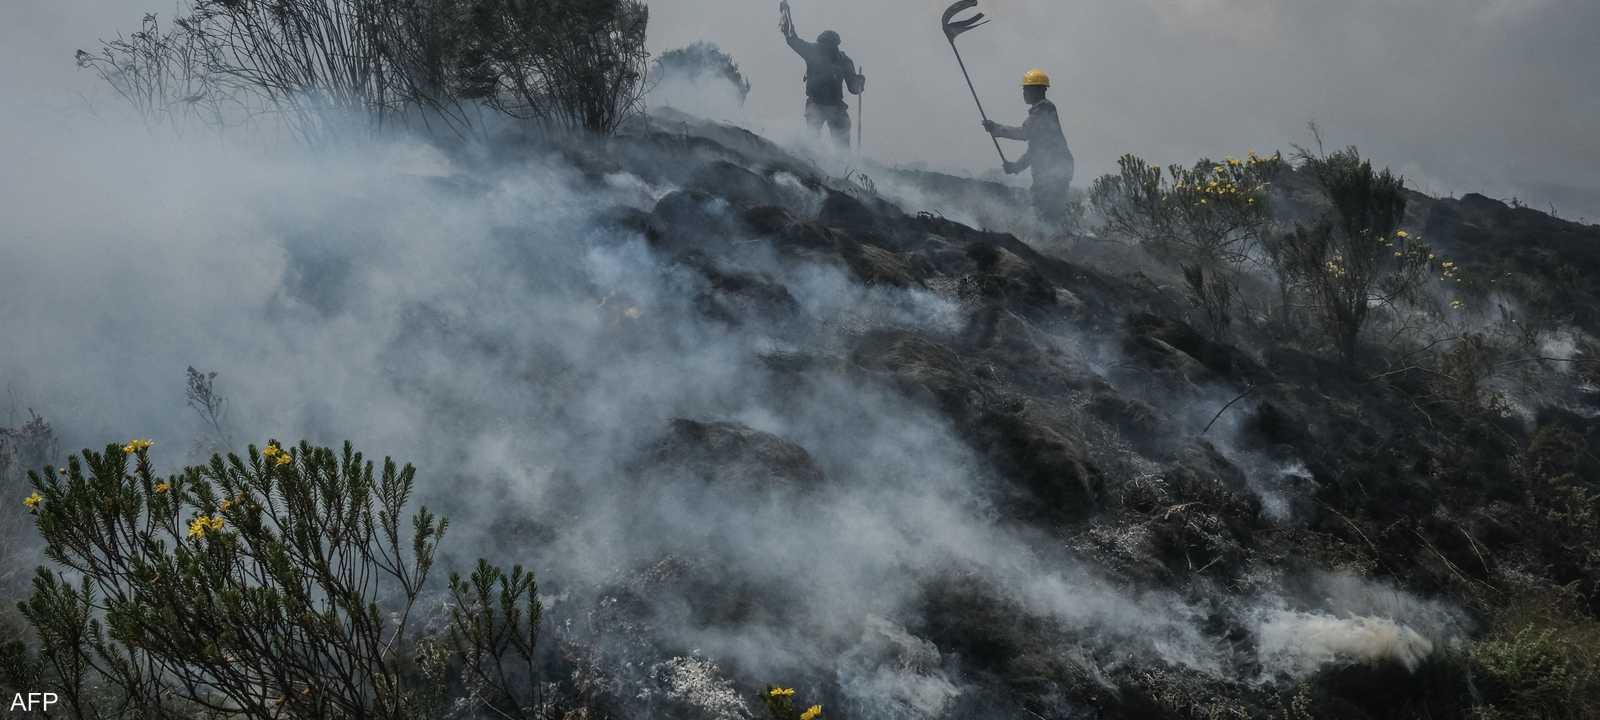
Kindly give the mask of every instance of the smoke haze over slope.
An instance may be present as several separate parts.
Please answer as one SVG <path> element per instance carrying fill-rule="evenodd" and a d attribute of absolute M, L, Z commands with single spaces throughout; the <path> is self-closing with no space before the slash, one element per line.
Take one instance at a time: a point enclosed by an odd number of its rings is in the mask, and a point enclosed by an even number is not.
<path fill-rule="evenodd" d="M 89 118 L 69 71 L 10 63 L 0 76 L 19 110 L 1 119 L 0 339 L 0 394 L 49 414 L 70 448 L 149 435 L 167 468 L 199 456 L 187 442 L 203 429 L 182 402 L 184 366 L 220 371 L 219 388 L 231 398 L 233 445 L 304 438 L 418 462 L 422 498 L 456 519 L 444 564 L 461 568 L 475 554 L 531 563 L 541 574 L 560 633 L 599 632 L 618 669 L 694 650 L 749 678 L 836 684 L 857 718 L 983 715 L 984 703 L 939 612 L 971 617 L 963 598 L 1042 646 L 1050 674 L 1112 689 L 1102 673 L 1158 668 L 1248 689 L 1348 663 L 1393 660 L 1408 671 L 1457 639 L 1468 623 L 1456 607 L 1339 570 L 1241 549 L 1234 533 L 1270 538 L 1297 527 L 1312 486 L 1363 473 L 1307 469 L 1305 446 L 1233 447 L 1266 401 L 1252 396 L 1206 434 L 1257 362 L 1147 312 L 1145 292 L 932 217 L 892 214 L 771 164 L 694 156 L 674 134 L 637 140 L 615 165 L 525 146 L 481 166 L 401 138 L 317 152 L 228 140 L 174 141 L 105 111 Z M 996 117 L 1021 117 L 1012 87 L 1022 66 L 1051 68 L 1085 174 L 1103 170 L 1124 149 L 1170 161 L 1299 139 L 1305 118 L 1428 181 L 1477 173 L 1509 184 L 1526 160 L 1532 177 L 1579 185 L 1595 181 L 1583 107 L 1538 120 L 1495 106 L 1472 86 L 1512 82 L 1486 58 L 1436 41 L 1445 30 L 1562 47 L 1567 37 L 1545 25 L 1594 13 L 1575 4 L 1539 3 L 1424 12 L 1428 4 L 1367 3 L 1349 12 L 1223 2 L 1079 7 L 994 1 L 995 23 L 962 41 Z M 899 29 L 938 18 L 936 4 L 800 3 L 795 9 L 803 33 L 835 25 L 873 78 L 868 143 L 886 160 L 981 170 L 991 162 L 941 36 Z M 768 2 L 656 4 L 655 50 L 706 38 L 731 51 L 755 82 L 746 122 L 781 138 L 797 124 L 799 62 L 780 44 Z M 78 0 L 48 7 L 29 3 L 3 39 L 26 58 L 43 58 L 127 23 Z M 1099 503 L 1083 458 L 1103 465 L 1117 493 L 1147 492 L 1149 507 L 1062 530 L 1027 513 L 1073 512 Z M 1332 63 L 1346 41 L 1388 47 L 1404 27 L 1429 29 L 1394 56 L 1415 74 Z M 1519 88 L 1529 104 L 1580 95 L 1579 82 L 1550 66 L 1514 66 L 1542 81 Z M 880 235 L 822 225 L 826 199 L 897 227 Z M 787 215 L 815 245 L 741 222 Z M 971 425 L 1005 423 L 1015 447 L 995 451 Z M 842 246 L 881 264 L 875 280 L 830 254 Z M 648 166 L 697 164 L 691 183 L 662 181 Z M 1134 431 L 1084 409 L 1091 399 L 1116 403 Z M 668 222 L 675 209 L 691 219 L 650 233 L 616 217 Z M 1447 121 L 1415 129 L 1424 93 Z M 668 195 L 709 176 L 721 196 Z M 1041 470 L 997 465 L 1001 452 L 1040 460 Z M 1030 481 L 1059 491 L 1052 506 L 1026 494 Z M 1138 449 L 1142 433 L 1190 446 Z M 1161 49 L 1148 56 L 1125 49 L 1131 37 Z M 1005 358 L 1054 376 L 1025 379 Z M 1273 399 L 1323 423 L 1330 413 Z M 1002 300 L 971 299 L 994 282 Z M 981 409 L 968 424 L 949 405 Z"/>
<path fill-rule="evenodd" d="M 781 275 L 797 309 L 794 319 L 733 328 L 703 315 L 707 280 L 600 218 L 613 205 L 647 210 L 670 189 L 622 172 L 608 176 L 599 190 L 558 156 L 536 155 L 493 171 L 466 173 L 425 146 L 386 141 L 331 153 L 150 139 L 148 133 L 89 121 L 32 128 L 41 149 L 0 170 L 9 225 L 0 247 L 1 335 L 19 339 L 0 352 L 0 375 L 22 404 L 48 410 L 69 448 L 133 435 L 154 437 L 167 468 L 200 458 L 186 443 L 203 429 L 181 402 L 183 366 L 221 370 L 236 446 L 273 436 L 332 444 L 349 437 L 361 448 L 419 462 L 421 499 L 456 519 L 444 562 L 458 568 L 476 554 L 533 564 L 547 582 L 554 618 L 581 619 L 629 586 L 646 599 L 643 613 L 596 624 L 618 674 L 670 652 L 700 651 L 747 677 L 806 677 L 838 684 L 859 717 L 903 717 L 947 711 L 966 691 L 955 662 L 914 632 L 933 587 L 973 588 L 1051 625 L 1064 647 L 1059 659 L 1089 676 L 1133 656 L 1208 678 L 1234 679 L 1257 654 L 1295 676 L 1352 654 L 1415 659 L 1430 642 L 1458 632 L 1450 610 L 1418 601 L 1373 620 L 1338 621 L 1330 614 L 1373 611 L 1282 600 L 1271 576 L 1240 595 L 1140 587 L 1108 574 L 1001 510 L 1002 484 L 941 415 L 848 372 L 790 377 L 769 372 L 767 357 L 798 349 L 825 358 L 865 330 L 902 328 L 940 338 L 960 331 L 958 306 L 928 290 L 862 286 L 837 267 L 781 260 L 762 244 L 724 237 L 719 265 Z M 1261 625 L 1266 646 L 1243 654 L 1206 627 L 1218 615 Z M 734 450 L 706 461 L 677 449 L 703 433 Z M 716 608 L 753 594 L 781 609 L 721 618 Z M 1292 641 L 1298 624 L 1317 628 L 1322 645 L 1304 649 Z M 817 203 L 798 184 L 783 201 L 799 208 Z"/>
<path fill-rule="evenodd" d="M 1053 74 L 1057 102 L 1083 178 L 1107 171 L 1124 151 L 1165 162 L 1308 142 L 1305 123 L 1316 119 L 1335 145 L 1355 144 L 1413 178 L 1413 185 L 1437 195 L 1477 191 L 1508 198 L 1515 195 L 1541 209 L 1553 201 L 1563 216 L 1600 219 L 1600 146 L 1592 132 L 1600 123 L 1600 94 L 1592 78 L 1600 53 L 1591 33 L 1600 25 L 1600 5 L 1584 0 L 1371 0 L 1353 3 L 1252 0 L 1111 1 L 991 0 L 982 6 L 995 21 L 960 41 L 987 108 L 1001 121 L 1018 122 L 1024 113 L 1014 88 L 1023 70 L 1039 65 Z M 794 8 L 798 29 L 809 37 L 830 26 L 842 32 L 846 48 L 868 73 L 867 146 L 881 160 L 987 173 L 996 165 L 965 87 L 937 26 L 942 0 L 801 0 Z M 172 8 L 139 0 L 17 0 L 0 9 L 0 85 L 9 103 L 50 98 L 56 107 L 78 109 L 77 93 L 97 91 L 89 74 L 72 67 L 71 51 L 134 26 L 145 11 L 170 13 Z M 755 84 L 746 109 L 753 129 L 776 135 L 799 125 L 803 69 L 776 31 L 776 3 L 762 0 L 675 0 L 652 3 L 651 48 L 656 53 L 704 39 L 729 50 Z"/>
<path fill-rule="evenodd" d="M 1107 171 L 1124 151 L 1167 162 L 1310 142 L 1305 122 L 1316 119 L 1335 145 L 1355 144 L 1413 178 L 1414 184 L 1437 195 L 1477 191 L 1539 203 L 1532 185 L 1554 183 L 1588 189 L 1588 208 L 1560 207 L 1563 216 L 1600 215 L 1600 147 L 1591 129 L 1600 123 L 1600 96 L 1591 74 L 1600 56 L 1589 30 L 1600 25 L 1600 6 L 1583 0 L 1429 0 L 1322 3 L 1305 0 L 1209 0 L 1110 2 L 992 0 L 982 5 L 994 22 L 959 39 L 987 110 L 999 120 L 1019 123 L 1023 110 L 1015 88 L 1023 71 L 1036 65 L 1052 73 L 1056 100 L 1083 179 Z M 834 27 L 868 75 L 867 147 L 885 159 L 984 172 L 994 166 L 993 150 L 977 128 L 977 114 L 937 24 L 943 2 L 810 0 L 794 3 L 796 22 L 806 36 Z M 652 43 L 661 49 L 708 38 L 731 52 L 754 82 L 749 105 L 758 125 L 777 127 L 798 122 L 802 68 L 775 32 L 775 3 L 714 0 L 656 5 Z"/>

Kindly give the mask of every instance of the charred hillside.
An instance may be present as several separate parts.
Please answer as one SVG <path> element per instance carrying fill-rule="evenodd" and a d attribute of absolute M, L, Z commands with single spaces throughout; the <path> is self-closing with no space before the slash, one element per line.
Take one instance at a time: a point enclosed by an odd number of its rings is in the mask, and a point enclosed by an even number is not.
<path fill-rule="evenodd" d="M 259 211 L 277 253 L 182 301 L 205 335 L 160 326 L 162 343 L 228 363 L 190 394 L 233 393 L 233 426 L 212 414 L 203 451 L 164 462 L 203 461 L 223 437 L 304 435 L 330 445 L 348 433 L 375 452 L 409 456 L 419 464 L 415 497 L 452 518 L 435 565 L 466 570 L 477 556 L 536 569 L 543 626 L 522 678 L 504 689 L 460 674 L 470 654 L 432 666 L 419 648 L 401 677 L 468 702 L 425 705 L 441 717 L 474 717 L 511 707 L 524 717 L 739 718 L 765 716 L 774 684 L 835 718 L 1308 718 L 1591 717 L 1600 698 L 1600 555 L 1600 399 L 1595 392 L 1600 230 L 1474 195 L 1441 200 L 1410 193 L 1399 225 L 1433 243 L 1426 287 L 1374 310 L 1348 359 L 1311 318 L 1315 311 L 1263 269 L 1241 272 L 1227 322 L 1219 322 L 1187 291 L 1180 257 L 1100 227 L 1092 211 L 1076 231 L 1049 237 L 1003 232 L 1005 218 L 1027 217 L 1026 193 L 954 176 L 876 169 L 842 178 L 749 131 L 674 115 L 637 122 L 605 141 L 509 146 L 491 160 L 462 153 L 430 172 L 397 173 L 364 159 L 359 172 L 288 171 L 253 187 L 194 191 Z M 1287 167 L 1269 187 L 1274 236 L 1314 223 L 1330 206 L 1308 170 Z M 414 596 L 421 648 L 444 648 L 456 611 L 493 604 L 432 589 Z M 20 488 L 20 467 L 60 462 L 34 422 L 0 434 L 0 471 Z M 273 445 L 264 462 L 342 473 L 336 454 Z M 33 641 L 11 648 L 7 684 L 48 674 Z M 249 532 L 232 501 L 183 542 Z M 179 253 L 238 253 L 246 244 L 209 236 Z M 65 470 L 146 473 L 146 447 L 129 447 L 133 465 Z M 106 337 L 145 347 L 146 319 Z M 187 663 L 216 662 L 205 648 L 177 647 Z M 318 717 L 313 700 L 290 700 L 292 711 Z"/>
<path fill-rule="evenodd" d="M 1596 288 L 1582 269 L 1600 245 L 1600 230 L 1477 196 L 1440 200 L 1412 193 L 1405 224 L 1475 273 L 1471 304 L 1490 305 L 1435 362 L 1425 345 L 1448 333 L 1434 327 L 1396 341 L 1365 340 L 1360 363 L 1340 363 L 1311 335 L 1252 321 L 1224 340 L 1190 324 L 1195 311 L 1158 258 L 1121 248 L 1138 262 L 1107 267 L 1102 237 L 1055 238 L 1049 255 L 1010 234 L 980 230 L 885 199 L 896 194 L 1025 217 L 1024 197 L 987 184 L 924 173 L 891 174 L 884 191 L 832 178 L 742 130 L 676 119 L 576 159 L 594 182 L 619 167 L 676 188 L 647 211 L 619 211 L 610 221 L 645 240 L 658 257 L 703 279 L 693 310 L 735 333 L 755 331 L 793 338 L 792 347 L 756 354 L 765 379 L 799 404 L 834 382 L 873 389 L 932 413 L 972 457 L 985 489 L 977 511 L 1026 538 L 1030 549 L 1083 567 L 1099 590 L 1138 601 L 1155 595 L 1184 616 L 1146 625 L 1031 607 L 985 568 L 957 563 L 916 579 L 900 622 L 928 647 L 923 662 L 964 689 L 936 707 L 959 715 L 1065 717 L 1263 716 L 1279 712 L 1324 717 L 1451 717 L 1536 703 L 1485 658 L 1495 639 L 1546 623 L 1592 623 L 1600 571 L 1582 536 L 1593 529 L 1596 470 L 1592 345 L 1550 352 L 1562 326 L 1590 335 Z M 797 501 L 842 478 L 808 459 L 806 442 L 700 417 L 673 420 L 638 471 L 691 475 L 713 487 L 760 478 Z M 835 268 L 861 287 L 924 291 L 958 308 L 943 326 L 862 319 L 836 326 L 795 306 L 787 275 L 811 264 Z M 737 612 L 695 617 L 709 626 L 740 621 L 738 613 L 783 606 L 783 593 L 729 587 L 687 569 L 654 579 Z M 1281 218 L 1309 218 L 1327 206 L 1307 174 L 1290 170 L 1273 192 Z M 856 679 L 849 670 L 812 666 L 803 675 L 830 698 Z M 722 550 L 713 544 L 673 555 L 688 568 L 717 568 Z M 1527 355 L 1484 339 L 1498 330 L 1517 334 Z M 666 166 L 636 161 L 664 152 L 674 159 Z M 1531 606 L 1571 613 L 1530 619 Z"/>

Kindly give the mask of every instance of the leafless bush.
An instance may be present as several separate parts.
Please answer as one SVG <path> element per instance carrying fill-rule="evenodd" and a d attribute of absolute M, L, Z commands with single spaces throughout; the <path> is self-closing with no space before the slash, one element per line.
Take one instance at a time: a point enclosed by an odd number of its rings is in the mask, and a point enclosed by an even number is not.
<path fill-rule="evenodd" d="M 186 403 L 202 420 L 210 437 L 203 440 L 208 452 L 219 452 L 232 445 L 231 438 L 226 425 L 228 399 L 215 388 L 216 372 L 202 372 L 189 365 L 187 369 Z"/>
<path fill-rule="evenodd" d="M 733 58 L 716 45 L 701 41 L 688 46 L 667 51 L 655 61 L 653 74 L 654 82 L 670 83 L 675 82 L 721 82 L 738 96 L 739 105 L 743 105 L 751 89 L 751 82 L 743 74 Z"/>
<path fill-rule="evenodd" d="M 27 470 L 42 465 L 59 454 L 59 443 L 53 428 L 44 418 L 30 409 L 27 413 L 27 420 L 13 426 L 0 426 L 0 497 L 7 498 L 8 505 L 0 514 L 0 648 L 20 639 L 23 625 L 14 605 L 15 600 L 24 594 L 31 568 L 42 557 L 42 546 L 32 532 L 32 515 L 24 511 L 20 499 L 28 494 Z"/>
<path fill-rule="evenodd" d="M 76 61 L 79 67 L 90 69 L 121 98 L 133 107 L 149 125 L 165 124 L 182 133 L 198 126 L 220 128 L 232 118 L 241 117 L 235 96 L 222 88 L 219 76 L 212 72 L 208 56 L 209 49 L 187 20 L 181 20 L 173 27 L 163 27 L 155 14 L 145 14 L 138 31 L 102 43 L 98 53 L 92 54 L 84 50 L 76 51 Z"/>
<path fill-rule="evenodd" d="M 648 56 L 644 46 L 649 10 L 637 0 L 194 0 L 188 11 L 167 30 L 148 15 L 142 30 L 128 37 L 103 42 L 99 54 L 79 50 L 78 64 L 95 71 L 151 123 L 175 121 L 174 107 L 218 125 L 270 117 L 306 142 L 321 143 L 352 133 L 369 134 L 394 126 L 442 127 L 461 137 L 480 126 L 477 110 L 483 104 L 545 128 L 610 133 L 641 107 Z"/>
<path fill-rule="evenodd" d="M 1436 256 L 1428 246 L 1399 227 L 1406 205 L 1404 181 L 1387 170 L 1378 173 L 1353 147 L 1329 155 L 1315 154 L 1302 149 L 1299 156 L 1305 170 L 1317 180 L 1332 209 L 1310 228 L 1301 226 L 1277 239 L 1272 251 L 1297 289 L 1309 295 L 1323 329 L 1347 363 L 1356 361 L 1358 340 L 1374 308 L 1389 306 L 1400 300 L 1413 297 L 1423 285 Z"/>
<path fill-rule="evenodd" d="M 1221 339 L 1232 322 L 1232 311 L 1237 295 L 1237 286 L 1223 271 L 1213 269 L 1209 274 L 1202 265 L 1182 265 L 1186 287 L 1191 303 L 1203 314 L 1210 336 L 1214 339 Z"/>
<path fill-rule="evenodd" d="M 649 57 L 644 45 L 649 9 L 638 0 L 469 0 L 470 23 L 460 52 L 466 95 L 482 98 L 505 113 L 553 129 L 610 133 L 641 107 L 646 88 L 644 81 Z"/>
<path fill-rule="evenodd" d="M 1453 347 L 1440 354 L 1434 392 L 1442 400 L 1463 414 L 1474 414 L 1481 410 L 1503 415 L 1508 410 L 1504 396 L 1492 389 L 1491 382 L 1497 369 L 1502 365 L 1499 351 L 1483 334 L 1468 334 L 1455 343 Z"/>

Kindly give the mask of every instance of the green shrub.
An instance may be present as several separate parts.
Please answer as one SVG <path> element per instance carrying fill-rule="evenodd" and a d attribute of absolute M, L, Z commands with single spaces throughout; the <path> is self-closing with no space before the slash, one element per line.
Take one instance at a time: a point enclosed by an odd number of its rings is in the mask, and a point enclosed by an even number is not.
<path fill-rule="evenodd" d="M 499 694 L 471 693 L 471 676 L 455 681 L 455 670 L 481 676 L 485 667 L 505 668 L 508 654 L 523 662 L 528 674 L 539 617 L 533 575 L 518 568 L 506 573 L 481 561 L 469 581 L 450 579 L 457 604 L 447 620 L 450 643 L 412 628 L 447 522 L 424 507 L 404 516 L 415 486 L 415 469 L 385 459 L 380 472 L 347 444 L 341 453 L 305 444 L 286 450 L 272 443 L 161 479 L 152 472 L 148 440 L 70 458 L 66 468 L 30 474 L 35 491 L 28 502 L 50 559 L 70 572 L 39 568 L 22 611 L 37 633 L 45 673 L 76 717 L 144 716 L 169 717 L 189 712 L 236 717 L 436 717 L 447 704 L 446 691 L 470 688 L 464 702 L 521 718 L 528 708 Z"/>
<path fill-rule="evenodd" d="M 534 717 L 543 704 L 538 692 L 536 661 L 538 633 L 542 612 L 535 576 L 518 565 L 508 574 L 480 559 L 478 565 L 466 581 L 453 572 L 449 582 L 452 601 L 450 611 L 450 636 L 454 650 L 461 659 L 464 675 L 479 703 L 501 717 L 511 718 Z"/>
<path fill-rule="evenodd" d="M 1530 516 L 1521 536 L 1539 556 L 1541 574 L 1558 585 L 1568 586 L 1573 597 L 1588 604 L 1591 612 L 1600 611 L 1600 545 L 1595 544 L 1600 535 L 1600 483 L 1596 482 L 1594 468 L 1599 462 L 1582 434 L 1551 422 L 1537 429 L 1521 459 L 1525 499 Z"/>
<path fill-rule="evenodd" d="M 1470 652 L 1472 661 L 1482 676 L 1481 685 L 1487 701 L 1478 711 L 1479 717 L 1538 720 L 1553 720 L 1563 718 L 1590 718 L 1600 703 L 1600 627 L 1591 621 L 1582 626 L 1558 628 L 1531 624 L 1512 629 L 1505 628 L 1473 644 Z"/>

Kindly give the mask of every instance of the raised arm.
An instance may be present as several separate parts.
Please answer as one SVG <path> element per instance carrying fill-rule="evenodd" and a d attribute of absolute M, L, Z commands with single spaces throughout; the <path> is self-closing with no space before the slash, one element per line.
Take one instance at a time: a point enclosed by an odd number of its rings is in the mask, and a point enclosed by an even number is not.
<path fill-rule="evenodd" d="M 794 25 L 786 0 L 780 4 L 780 30 L 790 48 L 803 57 L 808 57 L 811 43 L 800 39 Z"/>
<path fill-rule="evenodd" d="M 814 49 L 815 44 L 800 38 L 794 32 L 791 26 L 789 33 L 786 34 L 786 41 L 789 47 L 802 57 L 808 59 L 815 54 Z"/>

